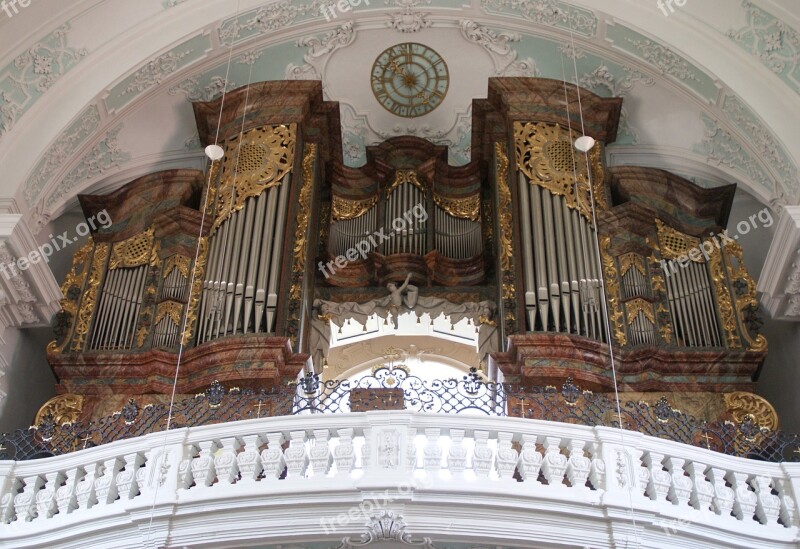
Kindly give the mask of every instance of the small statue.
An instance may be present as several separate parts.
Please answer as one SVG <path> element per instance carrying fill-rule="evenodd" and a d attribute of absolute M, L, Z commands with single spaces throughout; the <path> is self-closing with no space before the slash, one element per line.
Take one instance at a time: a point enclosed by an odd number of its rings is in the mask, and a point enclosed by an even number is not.
<path fill-rule="evenodd" d="M 409 273 L 401 287 L 397 288 L 396 284 L 391 282 L 386 285 L 390 293 L 390 303 L 397 311 L 404 304 L 408 309 L 412 309 L 416 306 L 419 292 L 418 287 L 409 283 L 412 275 L 413 274 Z"/>

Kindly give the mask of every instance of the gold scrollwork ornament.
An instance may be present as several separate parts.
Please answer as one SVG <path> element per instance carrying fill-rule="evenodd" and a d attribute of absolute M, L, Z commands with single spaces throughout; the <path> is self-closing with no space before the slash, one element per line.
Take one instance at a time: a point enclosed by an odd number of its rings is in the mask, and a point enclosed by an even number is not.
<path fill-rule="evenodd" d="M 104 277 L 106 261 L 108 257 L 110 249 L 110 245 L 106 243 L 100 243 L 95 246 L 91 270 L 84 292 L 81 298 L 81 306 L 77 316 L 77 320 L 72 343 L 72 350 L 77 351 L 82 351 L 91 324 L 91 320 L 94 312 L 98 289 Z"/>
<path fill-rule="evenodd" d="M 476 222 L 480 219 L 480 212 L 481 198 L 479 193 L 469 197 L 456 199 L 443 197 L 434 193 L 434 202 L 448 214 L 454 217 L 462 219 L 467 219 Z"/>
<path fill-rule="evenodd" d="M 377 196 L 362 200 L 352 200 L 346 199 L 333 195 L 332 202 L 332 208 L 333 220 L 342 221 L 358 218 L 368 212 L 377 202 Z"/>
<path fill-rule="evenodd" d="M 45 403 L 38 411 L 35 418 L 34 425 L 39 426 L 47 415 L 51 415 L 56 425 L 61 425 L 76 422 L 80 417 L 84 403 L 84 397 L 80 395 L 70 394 L 63 394 L 52 398 Z"/>
<path fill-rule="evenodd" d="M 608 311 L 614 332 L 614 338 L 620 346 L 628 345 L 627 335 L 624 329 L 624 314 L 620 306 L 620 296 L 619 279 L 615 260 L 611 253 L 611 236 L 605 235 L 600 238 L 600 245 L 601 255 L 605 278 L 608 303 Z"/>
<path fill-rule="evenodd" d="M 154 236 L 154 229 L 151 227 L 146 231 L 120 242 L 114 243 L 111 252 L 108 269 L 113 270 L 120 268 L 131 268 L 150 263 L 152 259 Z"/>
<path fill-rule="evenodd" d="M 556 195 L 562 196 L 569 208 L 579 211 L 591 223 L 593 219 L 592 212 L 592 198 L 599 209 L 607 209 L 603 186 L 605 175 L 602 163 L 602 145 L 598 144 L 589 153 L 589 173 L 584 157 L 575 151 L 573 144 L 578 135 L 556 124 L 514 122 L 516 149 L 516 159 L 517 169 L 523 173 L 531 184 L 539 186 Z"/>
<path fill-rule="evenodd" d="M 775 409 L 767 400 L 760 396 L 749 392 L 724 393 L 724 400 L 727 409 L 737 423 L 741 423 L 745 420 L 746 416 L 750 416 L 759 427 L 768 429 L 775 432 L 779 426 L 779 418 Z"/>

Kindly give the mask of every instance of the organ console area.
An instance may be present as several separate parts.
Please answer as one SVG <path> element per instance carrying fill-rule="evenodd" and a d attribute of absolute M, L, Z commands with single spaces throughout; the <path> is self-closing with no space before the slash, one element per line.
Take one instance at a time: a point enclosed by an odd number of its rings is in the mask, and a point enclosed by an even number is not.
<path fill-rule="evenodd" d="M 735 186 L 705 190 L 675 175 L 645 167 L 607 167 L 604 149 L 615 141 L 622 100 L 580 91 L 586 132 L 598 142 L 586 155 L 576 149 L 578 91 L 560 82 L 533 78 L 489 79 L 487 98 L 473 100 L 471 163 L 464 166 L 449 166 L 446 147 L 412 136 L 397 136 L 367 147 L 367 163 L 357 169 L 343 165 L 338 103 L 323 100 L 321 84 L 313 81 L 263 82 L 193 106 L 202 145 L 214 144 L 218 121 L 223 158 L 209 163 L 206 170 L 174 170 L 142 176 L 108 195 L 80 197 L 87 216 L 106 207 L 115 223 L 78 250 L 63 286 L 64 299 L 47 356 L 59 380 L 58 393 L 83 395 L 87 414 L 98 417 L 120 408 L 129 398 L 168 396 L 177 378 L 177 395 L 193 395 L 217 380 L 229 387 L 269 387 L 293 381 L 301 372 L 321 368 L 310 323 L 326 316 L 314 305 L 319 301 L 352 304 L 349 309 L 387 297 L 387 284 L 401 285 L 408 276 L 426 305 L 480 310 L 486 302 L 495 305 L 492 316 L 481 315 L 481 321 L 496 327 L 488 368 L 513 383 L 560 386 L 568 375 L 587 390 L 608 391 L 614 386 L 608 346 L 613 345 L 621 391 L 642 392 L 663 390 L 697 392 L 751 391 L 768 345 L 757 332 L 755 283 L 743 267 L 741 247 L 731 242 L 672 270 L 664 270 L 726 226 Z M 180 348 L 181 368 L 175 369 Z"/>

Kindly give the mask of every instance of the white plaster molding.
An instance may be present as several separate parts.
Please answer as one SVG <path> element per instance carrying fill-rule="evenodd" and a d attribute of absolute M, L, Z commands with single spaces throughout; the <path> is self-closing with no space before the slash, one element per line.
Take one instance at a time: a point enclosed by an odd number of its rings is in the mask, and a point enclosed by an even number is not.
<path fill-rule="evenodd" d="M 496 32 L 472 20 L 460 20 L 460 29 L 463 37 L 467 40 L 482 46 L 491 57 L 495 67 L 494 76 L 523 77 L 535 77 L 540 75 L 534 59 L 528 58 L 518 61 L 517 58 L 518 54 L 508 43 L 513 42 L 518 42 L 522 39 L 520 33 L 504 32 Z"/>
<path fill-rule="evenodd" d="M 299 80 L 303 79 L 314 80 L 322 79 L 329 59 L 336 51 L 351 46 L 357 37 L 351 20 L 328 33 L 321 39 L 315 36 L 307 36 L 297 41 L 297 47 L 307 47 L 308 51 L 304 56 L 305 64 L 301 66 L 290 63 L 286 69 L 286 78 L 290 80 Z"/>
<path fill-rule="evenodd" d="M 762 305 L 774 319 L 800 321 L 800 206 L 785 206 L 782 210 L 765 262 L 757 287 Z"/>
<path fill-rule="evenodd" d="M 0 312 L 0 324 L 3 330 L 8 327 L 34 327 L 49 326 L 52 316 L 60 309 L 61 291 L 47 263 L 41 260 L 36 263 L 31 263 L 29 269 L 22 271 L 8 266 L 8 264 L 37 250 L 39 246 L 21 213 L 1 213 L 0 218 L 0 262 L 7 269 L 4 273 L 0 268 L 0 287 L 5 295 Z"/>

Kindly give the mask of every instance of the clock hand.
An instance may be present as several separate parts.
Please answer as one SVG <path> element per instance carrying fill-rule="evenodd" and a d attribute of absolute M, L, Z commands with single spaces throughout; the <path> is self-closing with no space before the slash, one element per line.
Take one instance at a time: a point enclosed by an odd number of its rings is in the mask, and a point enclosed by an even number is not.
<path fill-rule="evenodd" d="M 408 75 L 408 74 L 403 67 L 399 66 L 395 60 L 391 60 L 389 63 L 389 68 L 394 72 L 400 76 L 405 77 L 409 76 Z"/>

